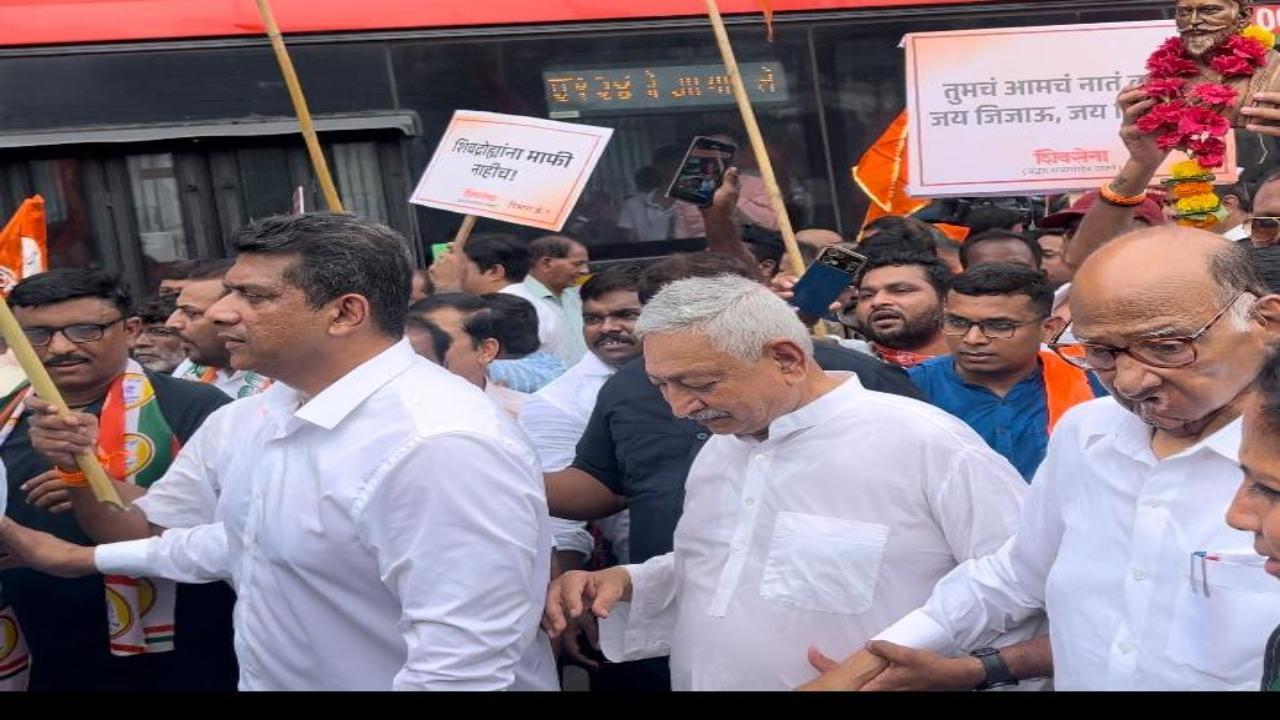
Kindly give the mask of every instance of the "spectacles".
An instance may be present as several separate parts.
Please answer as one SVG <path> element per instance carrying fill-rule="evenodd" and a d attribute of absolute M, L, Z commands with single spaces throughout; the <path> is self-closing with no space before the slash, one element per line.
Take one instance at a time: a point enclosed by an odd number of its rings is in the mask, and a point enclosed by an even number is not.
<path fill-rule="evenodd" d="M 1098 371 L 1109 371 L 1115 369 L 1117 355 L 1124 353 L 1140 363 L 1157 368 L 1175 368 L 1184 367 L 1195 362 L 1198 355 L 1195 343 L 1248 292 L 1239 292 L 1202 327 L 1191 335 L 1138 340 L 1125 347 L 1119 347 L 1093 343 L 1063 343 L 1057 342 L 1071 325 L 1064 327 L 1049 344 L 1050 348 L 1067 362 L 1082 369 Z"/>
<path fill-rule="evenodd" d="M 55 334 L 61 333 L 70 341 L 77 344 L 99 341 L 104 337 L 106 329 L 125 320 L 124 316 L 110 322 L 101 324 L 81 323 L 58 327 L 30 327 L 22 329 L 24 334 L 32 345 L 36 347 L 44 347 L 50 344 Z"/>
<path fill-rule="evenodd" d="M 943 331 L 945 335 L 961 337 L 968 335 L 972 327 L 978 326 L 982 335 L 990 339 L 1006 339 L 1011 338 L 1015 335 L 1018 328 L 1040 322 L 1043 318 L 1032 321 L 1020 322 L 1001 320 L 994 320 L 972 321 L 962 317 L 950 315 L 945 315 L 943 321 Z"/>
<path fill-rule="evenodd" d="M 1280 217 L 1268 216 L 1251 217 L 1247 222 L 1247 229 L 1250 234 L 1264 234 L 1273 235 L 1280 231 Z"/>

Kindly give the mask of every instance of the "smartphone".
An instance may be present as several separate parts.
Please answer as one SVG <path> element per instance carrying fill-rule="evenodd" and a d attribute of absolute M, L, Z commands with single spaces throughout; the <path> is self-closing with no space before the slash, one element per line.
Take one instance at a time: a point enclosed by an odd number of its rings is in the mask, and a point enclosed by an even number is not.
<path fill-rule="evenodd" d="M 807 314 L 819 318 L 827 316 L 830 312 L 830 306 L 855 279 L 867 260 L 865 256 L 841 246 L 829 246 L 823 250 L 795 286 L 791 304 Z"/>
<path fill-rule="evenodd" d="M 444 255 L 449 252 L 450 243 L 435 243 L 430 246 L 433 262 L 440 259 Z"/>
<path fill-rule="evenodd" d="M 721 186 L 726 169 L 731 166 L 734 155 L 738 148 L 735 144 L 702 136 L 694 138 L 681 164 L 666 193 L 667 197 L 686 201 L 705 208 L 710 205 L 717 189 Z"/>

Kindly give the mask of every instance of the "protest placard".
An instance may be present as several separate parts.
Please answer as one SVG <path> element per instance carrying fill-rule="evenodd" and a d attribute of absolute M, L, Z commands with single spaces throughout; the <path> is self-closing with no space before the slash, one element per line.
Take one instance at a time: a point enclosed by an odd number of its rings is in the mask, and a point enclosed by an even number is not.
<path fill-rule="evenodd" d="M 561 231 L 613 132 L 613 129 L 477 111 L 457 110 L 410 200 L 419 205 L 535 227 L 554 232 Z"/>

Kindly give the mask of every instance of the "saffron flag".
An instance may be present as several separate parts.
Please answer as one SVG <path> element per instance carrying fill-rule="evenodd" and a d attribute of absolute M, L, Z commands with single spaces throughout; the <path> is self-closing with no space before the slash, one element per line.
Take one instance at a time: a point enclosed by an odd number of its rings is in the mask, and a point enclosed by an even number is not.
<path fill-rule="evenodd" d="M 908 170 L 907 142 L 908 126 L 908 114 L 905 109 L 867 151 L 852 169 L 852 176 L 854 180 L 872 202 L 864 221 L 864 225 L 886 215 L 909 215 L 925 207 L 931 201 L 911 197 L 907 192 Z"/>
<path fill-rule="evenodd" d="M 43 199 L 39 194 L 25 200 L 14 215 L 0 233 L 0 292 L 7 294 L 18 281 L 47 270 L 48 266 L 47 233 Z"/>

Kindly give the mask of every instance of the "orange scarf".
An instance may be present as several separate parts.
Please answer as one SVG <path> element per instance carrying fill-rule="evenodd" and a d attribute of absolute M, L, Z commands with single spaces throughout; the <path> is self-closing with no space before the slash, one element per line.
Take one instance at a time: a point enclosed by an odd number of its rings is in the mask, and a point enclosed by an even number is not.
<path fill-rule="evenodd" d="M 1085 371 L 1070 364 L 1058 357 L 1056 353 L 1042 350 L 1039 354 L 1042 363 L 1044 384 L 1047 398 L 1048 431 L 1051 433 L 1065 412 L 1076 405 L 1096 398 Z"/>
<path fill-rule="evenodd" d="M 909 351 L 892 349 L 873 342 L 871 346 L 876 355 L 884 361 L 902 368 L 911 368 L 936 356 L 922 354 Z"/>

